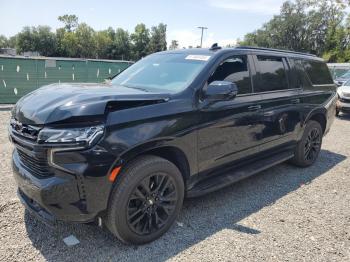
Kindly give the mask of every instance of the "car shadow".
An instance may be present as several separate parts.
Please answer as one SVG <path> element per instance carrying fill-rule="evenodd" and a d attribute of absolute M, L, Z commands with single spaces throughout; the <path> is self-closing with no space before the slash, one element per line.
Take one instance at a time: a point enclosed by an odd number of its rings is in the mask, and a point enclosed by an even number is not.
<path fill-rule="evenodd" d="M 322 150 L 318 160 L 313 166 L 305 169 L 299 168 L 286 164 L 281 164 L 219 191 L 201 197 L 185 200 L 183 208 L 177 221 L 171 229 L 161 238 L 151 243 L 141 246 L 130 246 L 122 243 L 105 230 L 93 225 L 60 224 L 55 228 L 50 228 L 38 221 L 27 212 L 25 214 L 25 223 L 28 236 L 31 240 L 34 247 L 39 250 L 46 260 L 51 261 L 93 260 L 150 261 L 163 261 L 170 258 L 222 230 L 232 230 L 253 235 L 261 233 L 260 228 L 250 228 L 239 224 L 240 221 L 263 208 L 272 205 L 278 200 L 293 191 L 321 176 L 347 158 L 345 156 L 326 150 Z M 81 241 L 77 246 L 67 247 L 61 240 L 72 234 Z"/>

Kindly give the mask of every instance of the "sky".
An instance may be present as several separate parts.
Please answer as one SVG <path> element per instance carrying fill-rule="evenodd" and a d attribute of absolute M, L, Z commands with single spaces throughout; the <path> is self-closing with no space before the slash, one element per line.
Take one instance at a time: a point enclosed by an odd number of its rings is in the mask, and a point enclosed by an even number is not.
<path fill-rule="evenodd" d="M 132 33 L 137 23 L 144 23 L 148 28 L 161 22 L 167 24 L 167 41 L 169 45 L 172 40 L 178 40 L 180 47 L 196 46 L 200 44 L 200 30 L 196 27 L 201 26 L 209 27 L 204 33 L 203 46 L 208 47 L 217 42 L 220 45 L 234 44 L 238 38 L 242 39 L 245 34 L 259 28 L 275 14 L 279 13 L 280 7 L 284 1 L 280 0 L 174 0 L 121 0 L 107 1 L 101 0 L 97 1 L 87 0 L 62 0 L 58 1 L 48 0 L 0 0 L 0 35 L 11 36 L 17 33 L 25 26 L 49 25 L 53 30 L 63 26 L 56 18 L 64 14 L 76 14 L 79 18 L 79 22 L 85 22 L 96 30 L 103 30 L 110 26 L 114 28 L 120 27 Z"/>

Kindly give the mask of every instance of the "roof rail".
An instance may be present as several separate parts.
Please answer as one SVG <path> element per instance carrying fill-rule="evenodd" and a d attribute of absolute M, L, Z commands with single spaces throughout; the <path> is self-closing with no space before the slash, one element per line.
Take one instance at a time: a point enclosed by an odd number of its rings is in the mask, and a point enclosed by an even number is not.
<path fill-rule="evenodd" d="M 296 54 L 310 56 L 317 57 L 317 56 L 313 54 L 300 52 L 287 50 L 278 49 L 268 48 L 260 47 L 244 46 L 238 46 L 235 48 L 240 49 L 245 49 L 258 50 L 269 51 L 282 52 Z"/>

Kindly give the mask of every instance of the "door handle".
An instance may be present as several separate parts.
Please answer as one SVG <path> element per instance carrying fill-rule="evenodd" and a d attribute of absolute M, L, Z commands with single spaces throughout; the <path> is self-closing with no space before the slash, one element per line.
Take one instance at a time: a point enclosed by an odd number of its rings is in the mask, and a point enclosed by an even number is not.
<path fill-rule="evenodd" d="M 251 105 L 253 106 L 249 106 L 248 109 L 250 111 L 256 111 L 261 109 L 261 105 Z"/>
<path fill-rule="evenodd" d="M 292 104 L 296 104 L 300 103 L 300 99 L 292 99 L 291 102 Z"/>

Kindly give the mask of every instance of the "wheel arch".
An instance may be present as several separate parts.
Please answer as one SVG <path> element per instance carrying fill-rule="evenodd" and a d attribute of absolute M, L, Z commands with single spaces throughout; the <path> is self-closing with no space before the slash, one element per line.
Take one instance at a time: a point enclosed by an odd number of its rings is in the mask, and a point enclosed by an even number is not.
<path fill-rule="evenodd" d="M 321 125 L 323 133 L 324 135 L 327 125 L 327 119 L 326 114 L 327 116 L 327 110 L 324 108 L 320 108 L 318 109 L 313 111 L 309 114 L 304 123 L 304 127 L 308 121 L 313 120 L 317 122 Z"/>
<path fill-rule="evenodd" d="M 326 129 L 327 123 L 327 121 L 325 115 L 321 113 L 317 113 L 317 114 L 312 115 L 312 117 L 308 119 L 311 120 L 313 120 L 317 122 L 321 125 L 323 134 L 324 134 Z"/>
<path fill-rule="evenodd" d="M 149 144 L 140 145 L 122 154 L 114 164 L 113 167 L 120 165 L 122 166 L 122 170 L 131 162 L 139 157 L 146 155 L 152 155 L 160 157 L 165 159 L 174 164 L 179 170 L 183 178 L 185 184 L 191 174 L 191 168 L 189 160 L 184 151 L 180 148 L 176 146 L 172 145 L 159 145 L 159 143 L 147 143 Z"/>

